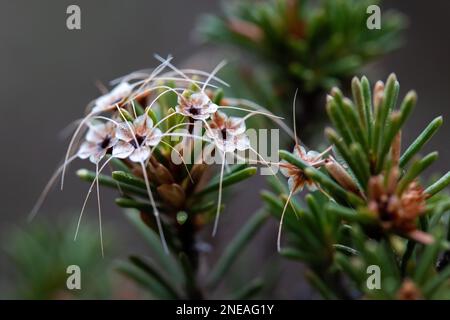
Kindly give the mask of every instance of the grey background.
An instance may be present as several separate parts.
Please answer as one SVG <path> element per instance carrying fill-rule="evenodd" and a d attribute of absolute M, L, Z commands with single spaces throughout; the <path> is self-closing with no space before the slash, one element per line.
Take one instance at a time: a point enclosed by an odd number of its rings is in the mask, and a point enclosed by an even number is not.
<path fill-rule="evenodd" d="M 207 12 L 219 12 L 220 2 L 208 0 L 187 1 L 183 0 L 148 1 L 138 0 L 79 0 L 75 1 L 57 0 L 0 0 L 0 137 L 1 143 L 0 232 L 2 236 L 14 225 L 26 225 L 25 217 L 57 164 L 62 159 L 66 144 L 57 133 L 69 123 L 80 116 L 86 103 L 99 94 L 94 84 L 97 79 L 105 83 L 112 79 L 136 69 L 154 66 L 153 53 L 173 54 L 179 64 L 194 56 L 195 67 L 209 68 L 216 62 L 227 57 L 228 52 L 214 50 L 215 54 L 209 55 L 209 48 L 200 46 L 193 35 L 194 26 L 200 14 Z M 384 79 L 391 71 L 396 72 L 402 86 L 402 94 L 412 87 L 419 93 L 419 104 L 412 116 L 404 135 L 405 141 L 411 141 L 426 124 L 437 115 L 449 116 L 450 92 L 450 50 L 448 18 L 450 2 L 442 0 L 424 1 L 386 1 L 382 9 L 395 6 L 411 19 L 405 46 L 369 67 L 374 81 L 376 75 Z M 260 204 L 256 185 L 262 185 L 258 178 L 241 187 L 234 197 L 222 222 L 222 231 L 213 243 L 215 249 L 213 255 L 219 254 L 237 228 Z M 64 193 L 54 190 L 37 219 L 56 219 L 63 214 L 76 217 L 88 186 L 76 178 L 73 171 L 81 165 L 76 162 L 69 172 Z M 116 230 L 115 237 L 123 245 L 117 254 L 121 256 L 139 246 L 138 241 L 119 210 L 111 204 L 111 194 L 105 191 L 104 204 L 105 222 Z M 276 293 L 279 298 L 308 297 L 300 277 L 298 264 L 283 262 L 279 267 L 282 274 L 281 285 Z M 267 259 L 275 254 L 275 225 L 271 223 L 248 253 L 248 260 Z M 440 159 L 429 172 L 447 169 L 450 157 L 448 142 L 450 126 L 446 123 L 426 150 L 440 149 Z M 78 4 L 82 11 L 82 31 L 70 31 L 66 29 L 66 9 L 69 4 Z M 0 252 L 0 292 L 7 286 L 8 264 Z M 95 208 L 93 203 L 89 215 L 95 218 Z M 243 264 L 244 272 L 253 272 Z"/>

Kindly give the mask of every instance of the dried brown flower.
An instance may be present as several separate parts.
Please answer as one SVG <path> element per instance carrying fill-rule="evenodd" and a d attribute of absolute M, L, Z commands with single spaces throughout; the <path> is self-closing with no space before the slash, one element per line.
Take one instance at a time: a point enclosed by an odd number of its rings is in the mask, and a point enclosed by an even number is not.
<path fill-rule="evenodd" d="M 386 230 L 391 231 L 412 238 L 417 241 L 427 244 L 433 241 L 432 236 L 417 229 L 416 219 L 425 213 L 425 205 L 426 195 L 423 189 L 417 181 L 412 181 L 401 194 L 395 193 L 399 175 L 399 169 L 395 168 L 391 170 L 387 179 L 382 175 L 375 176 L 370 178 L 368 187 L 369 197 L 368 208 L 377 215 L 381 223 L 381 227 Z"/>

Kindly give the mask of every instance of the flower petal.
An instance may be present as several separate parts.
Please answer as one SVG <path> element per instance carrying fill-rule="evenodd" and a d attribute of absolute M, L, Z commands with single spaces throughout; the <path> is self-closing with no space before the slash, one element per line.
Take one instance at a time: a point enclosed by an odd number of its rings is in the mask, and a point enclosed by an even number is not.
<path fill-rule="evenodd" d="M 105 111 L 112 105 L 118 102 L 132 93 L 132 86 L 127 82 L 122 82 L 114 88 L 108 93 L 96 99 L 95 103 L 95 107 L 93 109 L 94 112 L 98 112 Z"/>
<path fill-rule="evenodd" d="M 90 142 L 99 142 L 103 141 L 105 137 L 108 133 L 105 124 L 101 123 L 97 123 L 99 124 L 91 125 L 90 124 L 89 129 L 86 135 L 86 140 Z"/>
<path fill-rule="evenodd" d="M 135 150 L 133 146 L 127 142 L 123 141 L 118 141 L 116 145 L 113 148 L 112 155 L 117 158 L 124 159 L 130 156 L 133 151 Z"/>
<path fill-rule="evenodd" d="M 149 134 L 150 130 L 153 126 L 153 122 L 151 118 L 146 114 L 143 114 L 135 119 L 133 123 L 135 130 L 135 134 L 138 135 L 142 136 L 146 136 Z"/>
<path fill-rule="evenodd" d="M 96 152 L 97 150 L 97 146 L 95 143 L 86 141 L 82 143 L 78 151 L 77 156 L 81 159 L 86 159 Z"/>
<path fill-rule="evenodd" d="M 211 101 L 205 109 L 204 108 L 205 112 L 206 112 L 211 114 L 216 112 L 218 109 L 218 105 L 217 105 L 213 103 Z"/>
<path fill-rule="evenodd" d="M 134 139 L 134 136 L 132 130 L 130 129 L 130 125 L 132 129 L 133 127 L 133 126 L 123 122 L 119 124 L 116 130 L 116 137 L 121 140 L 128 142 Z"/>
<path fill-rule="evenodd" d="M 211 128 L 217 129 L 221 130 L 221 129 L 225 128 L 225 124 L 228 119 L 227 115 L 224 113 L 220 111 L 216 111 L 218 112 L 213 113 L 211 117 L 211 121 L 212 120 L 210 124 Z"/>
<path fill-rule="evenodd" d="M 189 98 L 189 99 L 192 104 L 193 105 L 197 107 L 205 108 L 210 101 L 209 97 L 204 93 L 202 92 L 196 92 L 198 93 L 193 93 Z"/>
<path fill-rule="evenodd" d="M 286 177 L 290 177 L 290 172 L 289 167 L 291 164 L 284 160 L 281 160 L 279 168 L 281 173 Z"/>
<path fill-rule="evenodd" d="M 154 146 L 158 145 L 162 138 L 162 134 L 161 130 L 157 128 L 153 128 L 149 135 L 146 139 L 146 145 L 150 146 Z"/>
<path fill-rule="evenodd" d="M 107 149 L 102 149 L 92 154 L 89 158 L 90 162 L 94 163 L 95 164 L 99 163 L 103 158 L 106 154 Z"/>
<path fill-rule="evenodd" d="M 130 160 L 134 162 L 143 162 L 147 160 L 149 158 L 150 154 L 150 148 L 145 146 L 143 146 L 134 150 L 129 157 Z"/>
<path fill-rule="evenodd" d="M 244 120 L 242 119 L 244 118 L 236 117 L 230 117 L 227 124 L 228 129 L 229 133 L 235 135 L 239 135 L 244 133 L 246 129 L 246 125 Z"/>
<path fill-rule="evenodd" d="M 234 136 L 236 148 L 241 151 L 249 149 L 250 145 L 250 141 L 247 135 L 246 134 L 242 134 L 238 136 Z"/>

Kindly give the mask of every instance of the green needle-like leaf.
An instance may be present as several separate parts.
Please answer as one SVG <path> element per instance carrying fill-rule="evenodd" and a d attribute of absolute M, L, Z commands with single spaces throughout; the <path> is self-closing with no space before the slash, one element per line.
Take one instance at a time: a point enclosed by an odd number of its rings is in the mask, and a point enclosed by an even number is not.
<path fill-rule="evenodd" d="M 185 285 L 188 296 L 195 297 L 199 296 L 198 295 L 198 290 L 196 286 L 196 276 L 195 274 L 192 266 L 187 255 L 183 252 L 182 251 L 179 255 L 179 260 L 181 264 L 184 276 Z"/>
<path fill-rule="evenodd" d="M 284 150 L 280 150 L 279 153 L 281 159 L 285 160 L 303 170 L 311 166 L 309 164 L 293 154 L 289 152 Z"/>
<path fill-rule="evenodd" d="M 358 181 L 361 186 L 365 186 L 367 180 L 363 171 L 361 171 L 363 164 L 358 163 L 358 159 L 360 155 L 358 153 L 358 157 L 353 156 L 349 149 L 348 144 L 344 143 L 344 142 L 337 134 L 334 130 L 330 128 L 326 128 L 325 133 L 330 142 L 335 145 L 340 155 L 347 163 L 355 177 Z M 356 143 L 352 143 L 349 145 L 356 145 Z M 364 159 L 368 157 L 363 156 Z"/>
<path fill-rule="evenodd" d="M 246 179 L 256 174 L 258 168 L 254 167 L 249 167 L 244 169 L 230 174 L 224 175 L 222 183 L 222 188 L 229 186 Z M 202 196 L 208 193 L 215 191 L 219 189 L 220 183 L 219 181 L 210 184 L 200 191 L 196 193 L 196 196 Z"/>
<path fill-rule="evenodd" d="M 351 203 L 355 205 L 362 204 L 362 200 L 357 196 L 350 192 L 348 192 L 326 175 L 318 170 L 310 166 L 305 162 L 294 155 L 284 150 L 280 150 L 279 154 L 281 158 L 295 165 L 299 168 L 302 169 L 307 176 L 327 189 L 328 191 L 336 196 L 336 198 L 341 199 L 342 201 Z"/>
<path fill-rule="evenodd" d="M 358 142 L 362 146 L 364 150 L 368 151 L 368 146 L 366 132 L 363 127 L 359 120 L 358 115 L 356 111 L 351 103 L 348 99 L 345 99 L 342 104 L 342 108 L 349 127 L 352 134 L 352 138 L 353 142 Z"/>
<path fill-rule="evenodd" d="M 134 280 L 138 284 L 142 287 L 149 290 L 156 298 L 163 299 L 174 299 L 174 297 L 155 279 L 139 268 L 129 262 L 123 262 L 121 261 L 117 263 L 116 267 L 118 271 Z"/>
<path fill-rule="evenodd" d="M 402 178 L 398 184 L 397 190 L 396 190 L 398 194 L 401 194 L 406 188 L 409 184 L 411 182 L 421 173 L 433 163 L 438 157 L 438 153 L 436 152 L 432 152 L 423 158 L 413 163 L 411 167 L 407 172 Z"/>
<path fill-rule="evenodd" d="M 387 129 L 385 133 L 384 138 L 381 142 L 381 146 L 380 151 L 378 154 L 377 161 L 376 173 L 380 173 L 383 168 L 385 163 L 385 159 L 388 153 L 391 148 L 393 140 L 399 131 L 401 127 L 401 114 L 396 112 L 395 112 L 390 115 L 390 125 Z"/>
<path fill-rule="evenodd" d="M 363 203 L 362 199 L 351 192 L 347 191 L 322 172 L 314 168 L 310 167 L 305 170 L 305 174 L 320 185 L 324 187 L 332 194 L 336 195 L 336 198 L 341 199 L 345 202 L 352 204 L 356 206 L 358 205 L 362 205 Z"/>
<path fill-rule="evenodd" d="M 319 256 L 305 251 L 301 251 L 295 248 L 287 247 L 288 248 L 283 248 L 280 253 L 282 256 L 288 258 L 288 259 L 297 260 L 308 263 L 313 264 L 319 263 L 323 262 Z"/>
<path fill-rule="evenodd" d="M 136 200 L 128 198 L 120 197 L 115 199 L 115 203 L 119 206 L 123 208 L 130 208 L 137 209 L 143 211 L 147 213 L 153 213 L 153 208 L 149 202 L 136 201 Z"/>
<path fill-rule="evenodd" d="M 353 256 L 354 255 L 358 255 L 358 251 L 348 246 L 340 244 L 334 244 L 333 247 L 337 250 L 347 255 Z"/>
<path fill-rule="evenodd" d="M 371 145 L 373 137 L 373 124 L 372 103 L 372 97 L 371 93 L 370 84 L 367 78 L 368 77 L 363 76 L 361 80 L 361 83 L 364 100 L 365 113 L 367 126 L 368 134 L 368 141 L 369 145 Z"/>
<path fill-rule="evenodd" d="M 270 216 L 267 210 L 263 209 L 252 216 L 252 217 L 239 232 L 228 246 L 224 253 L 219 260 L 212 271 L 208 283 L 209 287 L 213 288 L 217 286 L 224 277 L 226 273 L 229 269 L 240 253 L 242 253 L 245 247 L 250 241 L 268 218 Z"/>
<path fill-rule="evenodd" d="M 396 75 L 392 73 L 389 76 L 386 82 L 384 93 L 384 97 L 381 108 L 381 125 L 384 126 L 386 125 L 386 121 L 390 111 L 394 109 L 398 95 L 399 89 L 399 84 L 397 80 Z"/>
<path fill-rule="evenodd" d="M 174 288 L 174 287 L 160 272 L 152 263 L 150 260 L 146 261 L 136 256 L 131 256 L 129 259 L 134 265 L 146 273 L 160 284 L 162 288 L 166 290 L 168 295 L 175 299 L 180 299 L 179 295 Z"/>
<path fill-rule="evenodd" d="M 337 299 L 337 296 L 329 286 L 313 272 L 311 271 L 310 271 L 305 274 L 306 277 L 310 282 L 321 294 L 325 299 L 332 300 Z"/>
<path fill-rule="evenodd" d="M 425 296 L 428 297 L 432 298 L 433 293 L 438 289 L 439 289 L 439 287 L 447 285 L 447 282 L 450 277 L 450 266 L 447 266 L 445 269 L 440 271 L 439 274 L 434 277 L 430 280 L 425 283 L 423 289 L 422 289 Z"/>
<path fill-rule="evenodd" d="M 405 167 L 407 163 L 411 160 L 414 155 L 418 153 L 427 141 L 429 141 L 443 123 L 443 120 L 441 116 L 439 116 L 432 121 L 422 132 L 416 139 L 407 149 L 401 157 L 400 160 L 400 167 Z"/>
<path fill-rule="evenodd" d="M 121 171 L 115 171 L 113 172 L 112 173 L 112 178 L 117 181 L 145 190 L 146 190 L 146 184 L 144 180 L 136 177 L 137 176 L 132 175 L 132 174 Z"/>
<path fill-rule="evenodd" d="M 426 246 L 425 250 L 416 268 L 415 273 L 413 278 L 416 283 L 421 284 L 425 284 L 426 276 L 430 269 L 430 268 L 434 268 L 434 263 L 438 255 L 440 247 L 440 239 L 435 239 L 435 242 L 433 244 Z"/>
<path fill-rule="evenodd" d="M 425 193 L 429 195 L 429 197 L 430 197 L 436 194 L 442 190 L 450 184 L 450 171 L 449 171 L 442 177 L 437 181 L 425 189 Z"/>
<path fill-rule="evenodd" d="M 117 181 L 110 177 L 102 174 L 98 175 L 99 184 L 122 191 L 122 192 L 134 194 L 145 197 L 148 197 L 147 191 L 143 189 Z M 82 179 L 89 182 L 93 182 L 96 176 L 95 172 L 84 169 L 79 169 L 76 174 Z"/>
<path fill-rule="evenodd" d="M 373 217 L 365 213 L 350 209 L 343 206 L 331 203 L 326 207 L 326 210 L 333 214 L 337 215 L 343 219 L 350 222 L 357 222 L 365 224 L 369 224 L 374 222 L 375 221 L 375 217 Z"/>
<path fill-rule="evenodd" d="M 363 93 L 363 89 L 362 88 L 361 83 L 357 77 L 354 77 L 351 84 L 352 88 L 352 92 L 358 112 L 359 116 L 360 123 L 361 123 L 363 127 L 367 128 L 367 118 Z"/>
<path fill-rule="evenodd" d="M 262 191 L 261 196 L 268 205 L 270 209 L 271 214 L 279 220 L 281 218 L 281 214 L 285 204 L 279 197 L 270 192 Z M 292 213 L 291 215 L 291 209 L 289 205 L 288 205 L 286 213 L 284 219 L 284 225 L 295 233 L 292 234 L 297 234 L 296 232 L 298 229 L 299 224 L 298 218 Z"/>
<path fill-rule="evenodd" d="M 350 146 L 350 153 L 352 157 L 353 161 L 352 162 L 356 167 L 354 171 L 354 172 L 357 171 L 357 174 L 359 178 L 358 180 L 363 188 L 365 189 L 371 173 L 370 174 L 369 160 L 360 145 L 360 144 L 355 143 Z"/>
<path fill-rule="evenodd" d="M 350 133 L 349 128 L 346 124 L 346 119 L 341 108 L 337 105 L 336 101 L 335 100 L 337 99 L 333 99 L 328 102 L 327 107 L 327 111 L 330 118 L 336 128 L 336 129 L 342 137 L 345 142 L 345 143 L 350 144 L 354 139 L 351 132 Z"/>
<path fill-rule="evenodd" d="M 405 97 L 400 108 L 401 117 L 400 126 L 401 127 L 402 127 L 408 118 L 415 106 L 417 102 L 417 95 L 415 91 L 409 91 Z"/>
<path fill-rule="evenodd" d="M 137 211 L 127 210 L 125 213 L 126 216 L 138 230 L 146 241 L 150 248 L 150 251 L 154 254 L 158 261 L 162 266 L 169 274 L 172 279 L 177 283 L 182 280 L 182 275 L 180 267 L 175 260 L 170 254 L 166 254 L 162 246 L 160 238 L 157 234 L 142 221 Z"/>
<path fill-rule="evenodd" d="M 111 163 L 113 166 L 121 171 L 123 171 L 129 173 L 131 172 L 129 167 L 120 159 L 113 157 L 110 158 Z"/>
<path fill-rule="evenodd" d="M 256 278 L 249 283 L 245 286 L 237 291 L 231 295 L 231 299 L 234 300 L 247 300 L 252 298 L 260 292 L 264 286 L 264 281 L 260 278 Z"/>

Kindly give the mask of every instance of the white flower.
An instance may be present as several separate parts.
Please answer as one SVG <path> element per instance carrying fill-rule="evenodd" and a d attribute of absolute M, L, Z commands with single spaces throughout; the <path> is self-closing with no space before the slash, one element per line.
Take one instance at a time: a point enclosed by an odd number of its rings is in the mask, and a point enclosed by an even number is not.
<path fill-rule="evenodd" d="M 225 152 L 232 152 L 236 150 L 247 150 L 250 146 L 249 138 L 245 133 L 246 127 L 245 122 L 242 118 L 234 117 L 229 117 L 222 112 L 218 111 L 212 115 L 211 120 L 209 124 L 211 130 L 207 130 L 207 135 L 214 140 L 216 144 L 219 148 Z"/>
<path fill-rule="evenodd" d="M 209 118 L 211 114 L 217 111 L 218 107 L 216 104 L 214 104 L 206 94 L 202 92 L 194 93 L 187 97 L 183 94 L 178 97 L 178 106 L 176 106 L 176 111 L 184 115 L 197 120 L 205 120 Z"/>
<path fill-rule="evenodd" d="M 86 135 L 86 141 L 82 143 L 78 152 L 78 157 L 82 159 L 88 159 L 93 163 L 98 163 L 117 142 L 114 123 L 109 122 L 105 124 L 103 123 L 92 125 L 89 129 Z"/>
<path fill-rule="evenodd" d="M 132 93 L 132 86 L 127 82 L 122 82 L 114 88 L 108 93 L 96 99 L 94 108 L 91 110 L 94 112 L 99 112 L 106 111 L 111 108 L 117 103 L 121 101 Z"/>
<path fill-rule="evenodd" d="M 317 190 L 316 184 L 309 178 L 304 174 L 303 170 L 292 164 L 283 160 L 280 164 L 280 170 L 284 176 L 288 178 L 288 182 L 289 190 L 295 193 L 303 190 L 305 184 L 311 192 Z M 316 166 L 320 165 L 320 161 L 322 155 L 315 151 L 311 150 L 307 152 L 304 147 L 298 145 L 294 147 L 293 154 L 307 163 L 312 166 Z"/>
<path fill-rule="evenodd" d="M 147 115 L 145 114 L 138 117 L 131 123 L 122 123 L 118 126 L 116 134 L 117 138 L 120 140 L 113 149 L 113 156 L 121 159 L 128 158 L 134 162 L 142 162 L 148 159 L 151 153 L 150 147 L 155 146 L 159 143 L 162 137 L 162 132 L 158 128 L 154 128 L 152 119 Z"/>

